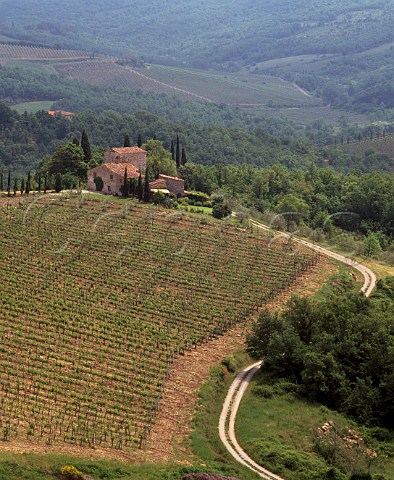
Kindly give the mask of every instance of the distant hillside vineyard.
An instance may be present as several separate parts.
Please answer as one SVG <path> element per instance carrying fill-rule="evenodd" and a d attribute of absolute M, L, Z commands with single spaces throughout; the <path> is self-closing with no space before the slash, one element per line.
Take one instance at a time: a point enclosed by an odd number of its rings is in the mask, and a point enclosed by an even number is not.
<path fill-rule="evenodd" d="M 13 442 L 26 438 L 42 444 L 74 444 L 80 446 L 104 446 L 121 449 L 131 449 L 144 443 L 157 410 L 163 387 L 174 357 L 243 321 L 261 305 L 293 282 L 318 259 L 310 250 L 294 251 L 289 242 L 271 241 L 262 233 L 258 235 L 220 223 L 209 223 L 179 214 L 133 203 L 124 204 L 73 197 L 46 196 L 31 203 L 0 209 L 2 240 L 0 248 L 1 274 L 0 327 L 3 336 L 0 352 L 0 414 L 2 421 L 2 440 Z"/>

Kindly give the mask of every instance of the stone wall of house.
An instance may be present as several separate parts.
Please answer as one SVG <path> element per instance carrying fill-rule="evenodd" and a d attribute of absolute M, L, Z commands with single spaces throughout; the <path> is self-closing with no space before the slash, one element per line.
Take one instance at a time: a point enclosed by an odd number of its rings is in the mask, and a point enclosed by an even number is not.
<path fill-rule="evenodd" d="M 177 197 L 180 197 L 184 195 L 184 180 L 180 178 L 172 177 L 164 175 L 159 175 L 159 178 L 164 179 L 166 183 L 168 190 Z"/>
<path fill-rule="evenodd" d="M 107 194 L 121 194 L 121 188 L 123 184 L 123 176 L 114 173 L 108 170 L 109 169 L 102 165 L 91 169 L 88 172 L 88 183 L 87 188 L 91 191 L 96 191 L 96 186 L 94 182 L 94 177 L 101 177 L 103 181 L 104 185 L 102 193 Z"/>
<path fill-rule="evenodd" d="M 147 164 L 146 156 L 146 152 L 124 153 L 120 154 L 117 152 L 111 150 L 107 150 L 104 154 L 104 163 L 126 163 L 130 164 L 134 166 L 143 173 L 145 172 Z"/>

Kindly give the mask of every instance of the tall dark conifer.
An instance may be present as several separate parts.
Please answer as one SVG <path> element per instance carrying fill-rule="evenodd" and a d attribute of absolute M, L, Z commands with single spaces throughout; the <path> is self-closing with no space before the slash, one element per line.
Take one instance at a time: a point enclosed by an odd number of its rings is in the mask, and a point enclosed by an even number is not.
<path fill-rule="evenodd" d="M 23 195 L 25 190 L 25 182 L 23 178 L 22 177 L 20 189 L 21 195 Z"/>
<path fill-rule="evenodd" d="M 150 198 L 150 194 L 149 177 L 149 167 L 147 166 L 145 171 L 145 175 L 143 193 L 143 199 L 145 202 L 149 202 Z"/>
<path fill-rule="evenodd" d="M 122 196 L 125 198 L 127 198 L 129 194 L 129 188 L 128 177 L 127 168 L 126 166 L 124 173 L 123 185 L 122 192 Z"/>
<path fill-rule="evenodd" d="M 131 147 L 131 143 L 130 138 L 128 134 L 126 134 L 124 140 L 124 147 Z"/>
<path fill-rule="evenodd" d="M 11 174 L 9 170 L 8 174 L 8 178 L 7 193 L 8 197 L 12 196 L 11 195 Z"/>
<path fill-rule="evenodd" d="M 183 146 L 181 154 L 181 165 L 185 165 L 187 162 L 187 158 L 185 149 Z"/>
<path fill-rule="evenodd" d="M 15 178 L 14 183 L 14 196 L 16 196 L 18 187 L 18 182 L 17 178 Z"/>
<path fill-rule="evenodd" d="M 91 158 L 91 148 L 88 136 L 85 130 L 82 131 L 81 140 L 81 148 L 83 149 L 84 155 L 84 160 L 86 163 L 90 162 Z"/>
<path fill-rule="evenodd" d="M 179 137 L 177 134 L 176 143 L 176 152 L 175 156 L 176 166 L 178 169 L 181 165 L 180 147 L 180 144 Z"/>
<path fill-rule="evenodd" d="M 138 134 L 137 143 L 138 147 L 141 148 L 143 141 L 142 143 L 142 138 L 141 134 Z"/>
<path fill-rule="evenodd" d="M 174 142 L 175 141 L 171 140 L 171 146 L 170 148 L 172 160 L 175 160 L 175 149 Z"/>
<path fill-rule="evenodd" d="M 136 180 L 134 178 L 130 178 L 132 179 L 129 179 L 129 190 L 130 194 L 134 197 L 136 196 L 137 190 Z"/>
<path fill-rule="evenodd" d="M 142 176 L 141 174 L 141 172 L 139 175 L 137 187 L 137 196 L 140 201 L 142 200 L 143 196 Z"/>
<path fill-rule="evenodd" d="M 29 194 L 31 190 L 31 174 L 29 170 L 27 179 L 26 183 L 26 187 L 25 190 L 26 194 Z"/>
<path fill-rule="evenodd" d="M 0 173 L 0 192 L 3 192 L 4 190 L 4 182 L 3 175 L 4 174 Z"/>
<path fill-rule="evenodd" d="M 62 191 L 62 180 L 60 172 L 59 174 L 58 172 L 55 178 L 55 190 L 58 194 L 59 193 Z"/>

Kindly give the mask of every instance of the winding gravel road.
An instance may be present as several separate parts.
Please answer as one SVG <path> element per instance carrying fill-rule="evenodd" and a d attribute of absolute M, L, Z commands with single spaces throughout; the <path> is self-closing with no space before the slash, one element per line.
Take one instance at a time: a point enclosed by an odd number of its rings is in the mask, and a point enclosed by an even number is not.
<path fill-rule="evenodd" d="M 243 396 L 250 382 L 255 374 L 261 366 L 261 361 L 247 367 L 238 374 L 231 385 L 225 400 L 223 406 L 219 421 L 219 432 L 220 438 L 226 448 L 233 458 L 263 478 L 270 480 L 284 480 L 283 478 L 264 468 L 251 459 L 238 443 L 235 434 L 235 421 L 238 409 Z M 313 249 L 319 252 L 353 267 L 359 271 L 364 276 L 364 283 L 361 289 L 365 296 L 369 296 L 376 284 L 376 276 L 369 268 L 346 257 L 304 240 L 293 237 L 291 237 L 294 241 Z M 250 220 L 251 224 L 258 228 L 276 233 L 277 235 L 289 238 L 291 236 L 285 233 L 280 233 L 254 220 Z"/>

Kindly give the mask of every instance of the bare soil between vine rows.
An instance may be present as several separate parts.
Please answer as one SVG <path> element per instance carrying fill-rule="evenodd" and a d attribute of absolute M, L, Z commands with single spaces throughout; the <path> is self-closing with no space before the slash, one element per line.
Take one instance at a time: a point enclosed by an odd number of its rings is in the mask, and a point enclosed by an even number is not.
<path fill-rule="evenodd" d="M 188 440 L 192 426 L 192 418 L 196 407 L 199 390 L 208 379 L 210 369 L 227 356 L 244 347 L 248 324 L 243 323 L 235 327 L 223 335 L 191 350 L 175 359 L 173 367 L 165 387 L 159 411 L 146 446 L 143 450 L 138 450 L 129 452 L 105 448 L 82 448 L 77 445 L 62 444 L 46 445 L 45 442 L 38 443 L 23 439 L 8 442 L 0 441 L 0 450 L 14 453 L 61 454 L 82 457 L 86 459 L 110 459 L 138 463 L 165 461 L 179 461 L 184 464 L 193 459 L 193 454 Z M 295 283 L 288 289 L 280 294 L 276 299 L 265 306 L 272 309 L 280 308 L 294 294 L 311 296 L 326 282 L 329 276 L 339 270 L 336 263 L 322 256 L 317 264 L 297 279 Z"/>

